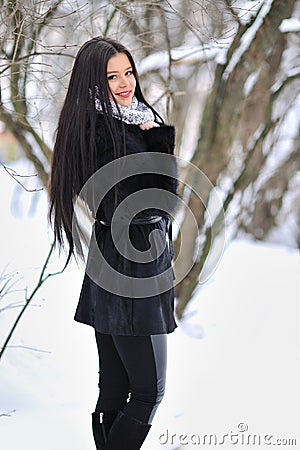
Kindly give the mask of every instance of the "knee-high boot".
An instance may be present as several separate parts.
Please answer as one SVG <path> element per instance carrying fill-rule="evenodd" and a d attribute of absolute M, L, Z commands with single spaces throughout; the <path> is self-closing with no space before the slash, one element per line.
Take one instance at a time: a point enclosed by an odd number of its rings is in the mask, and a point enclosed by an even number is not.
<path fill-rule="evenodd" d="M 92 413 L 92 427 L 94 439 L 96 446 L 96 450 L 104 450 L 106 441 L 107 440 L 107 436 L 114 421 L 118 413 L 118 410 L 109 410 L 105 411 L 96 411 Z"/>
<path fill-rule="evenodd" d="M 112 425 L 109 433 L 107 439 L 104 449 L 107 450 L 139 450 L 141 447 L 151 427 L 151 424 L 145 423 L 129 416 L 125 414 L 121 411 L 119 411 L 117 416 L 114 421 Z"/>

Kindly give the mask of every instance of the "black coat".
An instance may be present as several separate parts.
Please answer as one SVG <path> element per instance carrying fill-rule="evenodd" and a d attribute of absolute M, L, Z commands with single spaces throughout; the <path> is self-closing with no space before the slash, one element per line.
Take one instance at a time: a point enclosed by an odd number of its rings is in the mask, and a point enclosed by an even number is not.
<path fill-rule="evenodd" d="M 141 210 L 135 216 L 129 227 L 129 236 L 132 246 L 142 253 L 149 249 L 149 235 L 152 230 L 161 230 L 161 233 L 155 233 L 154 244 L 151 248 L 152 259 L 147 262 L 137 262 L 119 253 L 114 243 L 110 225 L 114 212 L 115 191 L 113 187 L 103 199 L 94 214 L 96 220 L 93 229 L 86 270 L 74 319 L 79 322 L 90 325 L 102 333 L 121 335 L 145 335 L 171 333 L 177 326 L 174 316 L 174 291 L 173 282 L 175 278 L 172 263 L 173 256 L 171 218 L 170 212 L 175 210 L 177 202 L 176 197 L 165 196 L 166 210 L 154 207 Z M 126 155 L 143 153 L 140 168 L 144 172 L 148 162 L 152 168 L 147 152 L 158 152 L 174 155 L 175 131 L 173 126 L 165 125 L 145 131 L 141 130 L 138 125 L 124 124 L 126 148 Z M 162 193 L 169 192 L 177 195 L 178 181 L 177 165 L 175 157 L 166 160 L 162 157 L 162 166 L 166 164 L 171 165 L 172 176 L 157 174 L 157 167 L 154 168 L 154 173 L 143 173 L 127 177 L 118 183 L 121 202 L 128 196 L 142 189 L 155 188 L 163 189 Z M 103 115 L 98 115 L 96 144 L 97 148 L 97 167 L 102 167 L 114 160 L 112 144 L 103 125 Z M 132 278 L 143 278 L 140 283 L 145 283 L 147 277 L 153 277 L 153 286 L 159 287 L 153 296 L 146 293 L 141 296 L 140 291 Z M 130 277 L 126 290 L 126 295 L 122 295 L 122 284 L 118 276 L 114 277 L 99 257 L 100 253 L 104 259 L 117 273 Z M 110 279 L 113 292 L 97 282 L 98 276 L 105 282 Z M 117 242 L 124 242 L 126 229 L 121 227 Z M 122 134 L 122 123 L 115 118 L 116 125 Z M 164 249 L 161 254 L 156 253 L 160 241 Z M 159 274 L 166 271 L 166 275 L 159 279 Z M 155 223 L 145 223 L 154 217 Z M 150 292 L 154 292 L 150 281 Z M 163 290 L 164 284 L 165 282 L 168 290 Z M 162 280 L 162 286 L 159 283 L 158 279 Z M 134 223 L 142 220 L 143 223 Z"/>

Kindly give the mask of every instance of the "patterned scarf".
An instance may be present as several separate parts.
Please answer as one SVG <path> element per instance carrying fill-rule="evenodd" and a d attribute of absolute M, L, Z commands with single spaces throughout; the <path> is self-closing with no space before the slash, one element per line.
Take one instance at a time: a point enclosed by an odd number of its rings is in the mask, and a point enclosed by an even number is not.
<path fill-rule="evenodd" d="M 118 104 L 120 114 L 113 100 L 110 100 L 112 109 L 112 116 L 128 124 L 132 124 L 137 125 L 145 123 L 149 121 L 154 121 L 155 119 L 154 115 L 151 109 L 143 103 L 137 100 L 137 98 L 133 95 L 132 103 L 128 106 L 123 106 Z M 95 98 L 95 107 L 97 111 L 102 112 L 101 102 L 97 96 Z"/>

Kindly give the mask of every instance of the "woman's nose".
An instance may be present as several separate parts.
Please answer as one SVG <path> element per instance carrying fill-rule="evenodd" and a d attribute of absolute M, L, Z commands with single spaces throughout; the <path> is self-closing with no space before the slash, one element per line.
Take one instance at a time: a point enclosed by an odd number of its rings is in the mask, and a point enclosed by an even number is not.
<path fill-rule="evenodd" d="M 123 87 L 127 87 L 129 85 L 128 82 L 127 78 L 125 77 L 121 77 L 120 80 L 120 86 Z"/>

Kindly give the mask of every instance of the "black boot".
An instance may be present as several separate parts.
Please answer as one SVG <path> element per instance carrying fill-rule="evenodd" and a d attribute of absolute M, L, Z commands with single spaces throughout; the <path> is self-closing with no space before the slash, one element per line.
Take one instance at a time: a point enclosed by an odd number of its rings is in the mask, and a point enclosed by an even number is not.
<path fill-rule="evenodd" d="M 107 438 L 106 444 L 104 448 L 106 450 L 139 450 L 141 447 L 151 427 L 151 424 L 145 423 L 140 421 L 125 414 L 121 411 L 119 411 L 117 416 L 113 423 Z"/>
<path fill-rule="evenodd" d="M 118 410 L 110 410 L 108 411 L 96 411 L 92 413 L 92 427 L 94 439 L 96 446 L 96 450 L 104 450 L 107 437 L 113 422 L 117 416 Z"/>

